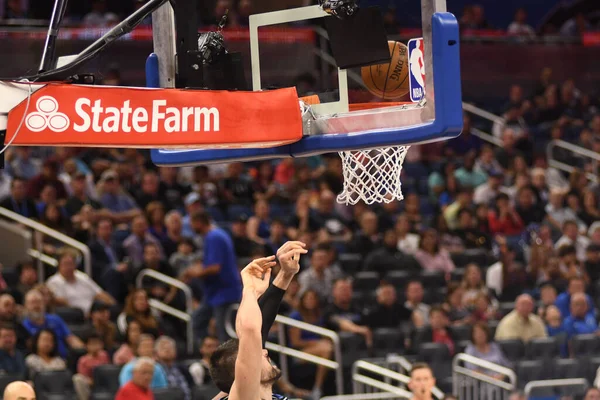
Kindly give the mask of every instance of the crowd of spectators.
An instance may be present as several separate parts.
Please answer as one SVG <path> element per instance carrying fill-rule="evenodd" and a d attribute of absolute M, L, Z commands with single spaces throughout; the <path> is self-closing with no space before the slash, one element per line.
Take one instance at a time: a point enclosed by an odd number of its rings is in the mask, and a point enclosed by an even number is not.
<path fill-rule="evenodd" d="M 466 117 L 464 135 L 447 142 L 412 147 L 405 163 L 404 201 L 372 206 L 342 206 L 334 200 L 342 185 L 341 163 L 336 154 L 302 159 L 175 168 L 154 168 L 145 152 L 130 149 L 8 148 L 6 169 L 0 174 L 0 205 L 88 244 L 93 256 L 90 275 L 81 270 L 80 255 L 49 237 L 42 238 L 44 253 L 57 257 L 58 267 L 41 278 L 32 260 L 4 266 L 0 280 L 4 293 L 0 298 L 1 339 L 0 369 L 35 380 L 40 371 L 72 369 L 78 396 L 88 399 L 96 367 L 109 364 L 124 365 L 118 380 L 123 387 L 136 373 L 136 359 L 157 359 L 150 387 L 182 386 L 188 399 L 194 386 L 207 384 L 210 353 L 225 337 L 225 310 L 239 299 L 240 287 L 235 272 L 248 258 L 274 253 L 286 240 L 301 240 L 311 251 L 301 260 L 302 269 L 286 295 L 281 311 L 294 319 L 340 332 L 354 340 L 353 357 L 381 356 L 393 351 L 418 358 L 441 357 L 434 367 L 439 377 L 448 377 L 450 357 L 460 351 L 519 370 L 520 351 L 515 343 L 532 343 L 551 336 L 559 358 L 580 354 L 579 335 L 598 333 L 596 310 L 600 293 L 600 186 L 589 182 L 585 173 L 596 173 L 594 166 L 577 159 L 567 161 L 576 168 L 569 176 L 547 166 L 547 160 L 536 152 L 538 144 L 567 130 L 575 140 L 597 146 L 600 139 L 600 119 L 593 99 L 568 81 L 557 86 L 545 72 L 539 90 L 526 97 L 519 86 L 511 87 L 503 126 L 493 126 L 504 146 L 493 149 L 472 135 L 470 118 Z M 141 288 L 135 288 L 138 275 L 147 268 L 190 284 L 195 297 L 194 338 L 202 358 L 184 368 L 175 362 L 186 338 L 182 321 L 149 308 L 151 298 L 183 311 L 187 307 L 181 291 L 145 277 Z M 333 358 L 333 343 L 309 332 L 290 328 L 288 335 L 290 346 L 323 358 Z M 327 384 L 327 369 L 319 368 L 310 384 L 317 388 Z"/>

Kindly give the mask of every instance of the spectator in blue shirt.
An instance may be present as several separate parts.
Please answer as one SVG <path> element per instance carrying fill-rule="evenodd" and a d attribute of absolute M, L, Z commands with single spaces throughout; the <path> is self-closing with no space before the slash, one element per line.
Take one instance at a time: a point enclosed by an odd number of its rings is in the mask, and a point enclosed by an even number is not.
<path fill-rule="evenodd" d="M 576 335 L 595 333 L 598 329 L 598 324 L 595 318 L 588 314 L 588 305 L 586 295 L 582 293 L 577 293 L 571 296 L 571 315 L 565 318 L 564 321 L 565 330 L 569 339 Z"/>
<path fill-rule="evenodd" d="M 197 309 L 193 317 L 195 336 L 196 340 L 201 340 L 208 335 L 208 327 L 210 319 L 214 316 L 216 321 L 217 333 L 220 341 L 224 342 L 229 338 L 225 329 L 225 318 L 227 310 L 231 305 L 240 302 L 242 287 L 233 242 L 230 236 L 223 230 L 215 226 L 206 212 L 197 212 L 191 216 L 191 224 L 194 231 L 202 236 L 204 240 L 204 258 L 202 264 L 196 263 L 183 272 L 182 280 L 202 279 L 203 301 L 202 306 Z"/>
<path fill-rule="evenodd" d="M 44 329 L 52 331 L 57 338 L 58 352 L 62 358 L 67 358 L 68 346 L 72 348 L 84 348 L 84 344 L 77 336 L 73 335 L 62 318 L 56 315 L 46 313 L 43 295 L 37 290 L 30 290 L 25 297 L 25 315 L 22 324 L 27 331 L 32 337 L 40 331 Z"/>
<path fill-rule="evenodd" d="M 17 338 L 14 326 L 10 325 L 2 325 L 0 328 L 0 373 L 10 375 L 14 375 L 23 378 L 25 377 L 26 369 L 24 357 L 22 353 L 16 348 Z"/>
<path fill-rule="evenodd" d="M 555 304 L 558 308 L 562 315 L 564 319 L 565 318 L 571 315 L 571 298 L 574 294 L 581 293 L 586 297 L 588 305 L 587 310 L 586 309 L 587 314 L 593 318 L 595 317 L 594 312 L 594 304 L 590 296 L 585 293 L 585 283 L 583 279 L 579 277 L 574 277 L 569 280 L 569 283 L 566 291 L 560 294 L 557 298 Z"/>

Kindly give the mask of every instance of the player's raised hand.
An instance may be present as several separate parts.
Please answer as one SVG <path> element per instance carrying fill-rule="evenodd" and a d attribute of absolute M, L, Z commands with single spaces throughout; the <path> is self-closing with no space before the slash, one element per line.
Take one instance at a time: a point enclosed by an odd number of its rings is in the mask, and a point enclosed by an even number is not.
<path fill-rule="evenodd" d="M 256 259 L 249 263 L 241 272 L 241 276 L 244 288 L 253 290 L 257 297 L 261 296 L 269 286 L 271 271 L 272 267 L 276 264 L 274 255 L 267 257 Z"/>
<path fill-rule="evenodd" d="M 302 242 L 296 241 L 288 241 L 279 248 L 277 252 L 277 257 L 281 266 L 283 273 L 291 275 L 294 275 L 298 273 L 300 268 L 299 262 L 300 260 L 300 256 L 307 253 L 306 244 Z"/>

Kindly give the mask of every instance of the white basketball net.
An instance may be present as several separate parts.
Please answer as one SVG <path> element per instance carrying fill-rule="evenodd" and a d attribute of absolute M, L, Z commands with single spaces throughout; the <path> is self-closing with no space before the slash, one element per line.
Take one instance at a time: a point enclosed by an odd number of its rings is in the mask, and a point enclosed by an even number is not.
<path fill-rule="evenodd" d="M 401 189 L 401 178 L 402 166 L 407 152 L 410 146 L 399 146 L 382 148 L 339 152 L 342 161 L 344 182 L 343 189 L 337 198 L 338 203 L 354 205 L 362 200 L 367 204 L 380 203 L 389 203 L 396 200 L 403 200 L 403 195 Z"/>

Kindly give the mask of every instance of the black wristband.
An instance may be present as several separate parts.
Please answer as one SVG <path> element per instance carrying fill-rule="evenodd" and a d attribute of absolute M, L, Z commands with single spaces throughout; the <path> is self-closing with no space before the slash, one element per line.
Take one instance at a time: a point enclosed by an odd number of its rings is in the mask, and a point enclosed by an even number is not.
<path fill-rule="evenodd" d="M 280 305 L 282 301 L 286 291 L 276 286 L 271 283 L 266 291 L 260 298 L 258 303 L 261 310 L 263 320 L 262 325 L 262 331 L 263 348 L 268 337 L 269 332 L 274 322 L 279 310 Z"/>

